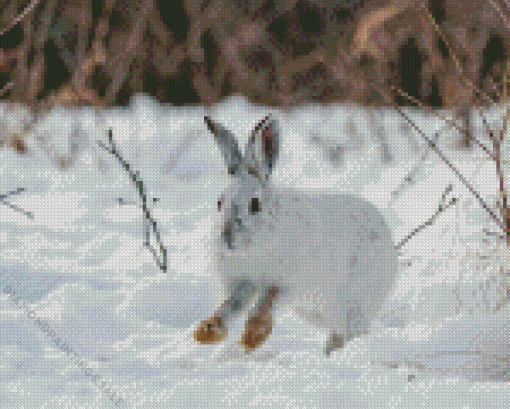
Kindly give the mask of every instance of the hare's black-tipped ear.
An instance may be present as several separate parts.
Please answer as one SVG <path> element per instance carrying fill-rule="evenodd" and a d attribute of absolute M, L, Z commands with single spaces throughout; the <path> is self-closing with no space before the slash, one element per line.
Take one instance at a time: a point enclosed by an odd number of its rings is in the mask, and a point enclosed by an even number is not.
<path fill-rule="evenodd" d="M 268 115 L 257 125 L 253 131 L 251 136 L 246 145 L 245 162 L 249 173 L 254 175 L 263 180 L 268 180 L 269 176 L 273 170 L 279 155 L 279 132 L 277 120 L 270 115 Z"/>
<path fill-rule="evenodd" d="M 224 160 L 228 168 L 228 173 L 237 176 L 240 172 L 242 161 L 242 155 L 239 149 L 238 143 L 234 135 L 227 129 L 221 125 L 212 121 L 210 117 L 204 115 L 204 121 L 210 131 L 214 136 Z"/>

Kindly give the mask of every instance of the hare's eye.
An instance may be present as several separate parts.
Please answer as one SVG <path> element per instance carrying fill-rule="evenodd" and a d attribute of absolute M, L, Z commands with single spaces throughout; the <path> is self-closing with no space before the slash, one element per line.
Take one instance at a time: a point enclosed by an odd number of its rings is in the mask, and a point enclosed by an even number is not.
<path fill-rule="evenodd" d="M 260 211 L 260 207 L 259 200 L 258 198 L 252 198 L 251 201 L 250 212 L 252 213 L 256 213 Z"/>
<path fill-rule="evenodd" d="M 217 207 L 218 211 L 222 211 L 221 210 L 223 199 L 219 199 L 217 203 Z"/>

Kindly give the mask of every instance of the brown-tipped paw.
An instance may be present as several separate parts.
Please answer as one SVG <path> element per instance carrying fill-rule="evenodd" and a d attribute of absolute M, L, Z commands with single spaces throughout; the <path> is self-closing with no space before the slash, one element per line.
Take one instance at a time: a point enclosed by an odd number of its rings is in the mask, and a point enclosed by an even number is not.
<path fill-rule="evenodd" d="M 272 316 L 265 317 L 253 317 L 248 320 L 246 325 L 245 332 L 242 337 L 239 343 L 244 346 L 245 350 L 247 354 L 260 346 L 272 332 Z"/>
<path fill-rule="evenodd" d="M 206 320 L 202 321 L 194 333 L 194 341 L 204 344 L 214 344 L 222 341 L 226 338 L 227 334 L 227 328 L 222 325 L 221 317 L 213 317 Z"/>

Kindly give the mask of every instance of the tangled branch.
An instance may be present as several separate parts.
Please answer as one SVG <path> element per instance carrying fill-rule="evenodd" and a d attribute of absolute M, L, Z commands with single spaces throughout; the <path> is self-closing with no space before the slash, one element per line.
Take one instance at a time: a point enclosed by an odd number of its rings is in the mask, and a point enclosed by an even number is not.
<path fill-rule="evenodd" d="M 128 174 L 135 185 L 142 200 L 142 208 L 147 224 L 145 234 L 145 240 L 144 245 L 148 247 L 158 266 L 163 272 L 167 272 L 167 250 L 164 246 L 161 240 L 156 221 L 152 217 L 150 210 L 147 204 L 147 195 L 144 188 L 143 181 L 138 179 L 139 174 L 137 171 L 133 172 L 130 166 L 123 158 L 120 154 L 113 139 L 113 134 L 111 128 L 109 131 L 109 141 L 108 146 L 101 141 L 97 141 L 100 147 L 116 157 L 119 162 Z M 152 227 L 152 232 L 155 236 L 157 245 L 159 246 L 160 255 L 158 257 L 157 250 L 150 244 L 151 229 Z"/>

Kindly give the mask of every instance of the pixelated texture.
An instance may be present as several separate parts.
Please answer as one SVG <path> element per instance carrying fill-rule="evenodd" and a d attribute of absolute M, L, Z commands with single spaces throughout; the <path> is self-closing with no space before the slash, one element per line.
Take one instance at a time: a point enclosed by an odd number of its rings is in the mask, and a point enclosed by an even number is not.
<path fill-rule="evenodd" d="M 0 70 L 8 87 L 0 108 L 0 143 L 12 149 L 0 149 L 0 407 L 151 408 L 237 407 L 310 408 L 367 407 L 502 408 L 510 401 L 508 253 L 500 189 L 508 169 L 509 145 L 486 130 L 503 128 L 505 103 L 495 105 L 479 116 L 472 105 L 504 95 L 506 27 L 498 10 L 480 2 L 429 1 L 425 5 L 443 30 L 447 46 L 439 41 L 435 28 L 422 22 L 421 2 L 344 1 L 139 1 L 69 2 L 37 1 L 6 3 L 1 19 Z M 459 130 L 427 110 L 387 108 L 395 102 L 406 106 L 410 99 L 392 94 L 392 84 L 427 105 L 457 110 L 468 119 L 473 145 L 470 150 L 458 150 Z M 25 18 L 12 26 L 13 18 L 26 12 Z M 465 80 L 488 94 L 476 94 Z M 318 106 L 312 102 L 345 102 Z M 451 55 L 459 55 L 460 69 Z"/>
<path fill-rule="evenodd" d="M 0 15 L 0 49 L 5 50 L 0 59 L 0 85 L 17 84 L 2 97 L 47 109 L 55 104 L 82 104 L 92 106 L 127 105 L 132 94 L 143 91 L 165 103 L 210 105 L 232 94 L 244 94 L 251 102 L 287 108 L 312 102 L 355 102 L 367 105 L 413 104 L 409 99 L 391 89 L 392 85 L 427 105 L 466 110 L 469 103 L 486 104 L 501 94 L 509 30 L 500 10 L 483 0 L 342 0 L 265 0 L 261 1 L 215 0 L 205 1 L 123 0 L 67 2 L 34 0 L 28 4 L 24 1 L 10 1 Z M 469 83 L 486 91 L 487 97 L 473 92 Z M 452 51 L 458 58 L 460 69 L 451 57 Z M 443 34 L 443 39 L 434 26 L 435 21 Z"/>
<path fill-rule="evenodd" d="M 13 408 L 47 404 L 57 407 L 131 407 L 148 402 L 149 406 L 185 408 L 206 404 L 213 407 L 257 405 L 337 408 L 340 401 L 356 407 L 391 405 L 459 408 L 503 405 L 508 399 L 508 321 L 507 282 L 508 251 L 488 213 L 458 179 L 455 173 L 426 147 L 419 134 L 394 111 L 355 107 L 304 107 L 289 113 L 251 104 L 238 96 L 207 110 L 201 107 L 178 109 L 163 106 L 147 95 L 138 95 L 126 110 L 56 109 L 37 123 L 27 141 L 28 153 L 21 155 L 12 150 L 0 151 L 0 239 L 1 321 L 0 352 L 2 356 L 1 403 Z M 407 109 L 414 122 L 429 136 L 438 132 L 437 143 L 493 207 L 499 190 L 493 161 L 478 151 L 459 155 L 440 118 Z M 145 205 L 149 207 L 168 253 L 168 268 L 164 274 L 144 242 L 147 229 L 139 190 L 117 158 L 95 142 L 100 139 L 107 145 L 109 128 L 117 151 L 144 185 Z M 264 179 L 270 163 L 272 188 L 293 193 L 272 211 L 266 197 L 245 189 L 250 177 Z M 223 159 L 238 143 L 241 166 L 255 167 L 252 175 L 239 175 L 239 190 Z M 224 154 L 203 116 L 230 133 Z M 221 228 L 233 228 L 232 200 L 243 199 L 238 215 L 242 221 L 228 239 Z M 276 136 L 259 124 L 269 113 L 278 127 L 278 149 L 268 140 Z M 218 269 L 232 266 L 231 275 L 242 274 L 249 286 L 240 288 Z M 219 254 L 239 250 L 244 258 L 236 265 L 218 259 Z M 486 115 L 491 124 L 502 126 L 497 106 Z M 474 134 L 487 144 L 482 122 L 474 121 Z M 389 245 L 383 255 L 373 244 L 382 239 Z M 196 334 L 202 322 L 212 317 L 211 326 Z M 60 167 L 58 157 L 70 158 L 68 168 Z M 393 253 L 391 264 L 397 271 L 381 267 Z M 264 152 L 271 160 L 248 161 Z M 381 309 L 365 306 L 376 300 Z M 383 283 L 391 283 L 391 291 L 383 290 Z M 221 223 L 222 211 L 229 219 Z"/>

